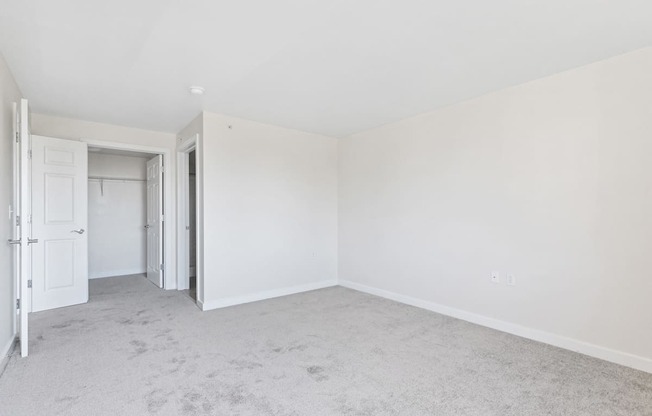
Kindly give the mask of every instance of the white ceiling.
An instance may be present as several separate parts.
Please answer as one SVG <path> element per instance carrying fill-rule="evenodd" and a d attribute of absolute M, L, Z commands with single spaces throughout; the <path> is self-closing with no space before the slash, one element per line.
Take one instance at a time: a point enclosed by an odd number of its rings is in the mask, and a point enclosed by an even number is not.
<path fill-rule="evenodd" d="M 652 45 L 652 3 L 648 0 L 420 0 L 104 0 L 0 0 L 0 47 L 22 91 L 37 112 L 177 133 L 202 109 L 298 129 L 341 137 L 492 91 Z M 187 93 L 189 85 L 204 85 L 207 94 L 200 98 Z"/>

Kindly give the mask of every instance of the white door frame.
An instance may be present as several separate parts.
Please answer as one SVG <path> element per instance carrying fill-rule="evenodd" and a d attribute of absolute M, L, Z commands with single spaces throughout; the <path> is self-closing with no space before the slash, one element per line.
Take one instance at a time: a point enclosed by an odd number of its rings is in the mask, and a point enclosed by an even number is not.
<path fill-rule="evenodd" d="M 16 240 L 20 240 L 20 230 L 17 221 L 20 215 L 18 203 L 18 199 L 20 196 L 20 182 L 19 178 L 20 172 L 20 156 L 18 152 L 18 147 L 17 140 L 12 140 L 13 168 L 13 186 L 12 207 L 11 205 L 12 215 L 11 220 L 12 224 L 11 239 Z M 12 252 L 12 262 L 13 286 L 14 296 L 11 303 L 15 306 L 20 298 L 20 278 L 19 274 L 20 262 L 20 256 L 19 249 L 17 246 Z M 19 133 L 19 118 L 18 103 L 13 102 L 12 119 L 14 124 L 13 133 L 13 137 L 18 137 Z M 18 311 L 14 312 L 12 326 L 12 333 L 16 336 L 19 332 Z M 5 353 L 5 351 L 0 351 L 0 353 Z"/>
<path fill-rule="evenodd" d="M 163 280 L 163 288 L 167 290 L 177 288 L 177 283 L 176 268 L 173 266 L 177 257 L 175 247 L 175 220 L 172 215 L 175 198 L 174 189 L 174 181 L 172 177 L 172 166 L 171 152 L 169 148 L 147 146 L 125 143 L 88 139 L 82 138 L 81 141 L 87 143 L 89 146 L 109 149 L 140 152 L 156 154 L 162 154 L 164 170 L 163 202 L 165 217 L 163 231 L 163 256 L 165 266 Z"/>
<path fill-rule="evenodd" d="M 31 310 L 31 287 L 28 276 L 31 276 L 31 244 L 38 240 L 32 240 L 31 229 L 31 223 L 28 219 L 31 215 L 31 165 L 29 159 L 29 154 L 31 146 L 29 105 L 27 99 L 21 99 L 19 104 L 14 103 L 13 112 L 15 126 L 12 150 L 14 154 L 14 187 L 12 206 L 13 214 L 12 218 L 13 228 L 12 234 L 13 238 L 9 240 L 10 244 L 19 246 L 14 250 L 14 259 L 13 263 L 15 292 L 16 300 L 21 305 L 15 304 L 14 329 L 20 340 L 20 349 L 21 357 L 26 357 L 28 353 L 28 317 Z M 17 144 L 19 138 L 20 144 Z"/>
<path fill-rule="evenodd" d="M 189 153 L 195 150 L 196 184 L 196 211 L 195 215 L 196 221 L 196 271 L 197 304 L 200 308 L 203 303 L 203 213 L 202 208 L 203 192 L 203 164 L 201 158 L 201 144 L 198 133 L 180 140 L 177 148 L 177 187 L 178 191 L 177 220 L 178 251 L 177 256 L 177 286 L 179 290 L 189 289 L 189 234 L 186 229 L 189 219 L 188 205 L 189 197 L 188 179 L 189 175 L 188 167 Z"/>

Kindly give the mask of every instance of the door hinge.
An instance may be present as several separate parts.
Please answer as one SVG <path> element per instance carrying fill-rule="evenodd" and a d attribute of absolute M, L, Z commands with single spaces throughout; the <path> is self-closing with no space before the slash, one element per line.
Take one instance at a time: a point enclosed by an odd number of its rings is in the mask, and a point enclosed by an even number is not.
<path fill-rule="evenodd" d="M 20 142 L 20 136 L 18 131 L 16 131 L 15 134 L 16 138 L 16 142 Z"/>
<path fill-rule="evenodd" d="M 160 264 L 160 270 L 164 270 L 164 264 L 162 264 L 164 263 Z"/>
<path fill-rule="evenodd" d="M 21 304 L 20 299 L 17 299 L 16 302 L 16 309 L 19 310 L 20 310 L 20 306 Z"/>
<path fill-rule="evenodd" d="M 27 286 L 28 288 L 32 288 L 32 280 L 28 280 L 27 282 Z"/>
<path fill-rule="evenodd" d="M 21 225 L 20 222 L 20 217 L 21 219 L 20 215 L 16 215 L 16 226 L 20 226 Z"/>
<path fill-rule="evenodd" d="M 30 150 L 32 149 L 28 150 L 28 158 L 31 159 L 32 159 L 32 150 Z"/>

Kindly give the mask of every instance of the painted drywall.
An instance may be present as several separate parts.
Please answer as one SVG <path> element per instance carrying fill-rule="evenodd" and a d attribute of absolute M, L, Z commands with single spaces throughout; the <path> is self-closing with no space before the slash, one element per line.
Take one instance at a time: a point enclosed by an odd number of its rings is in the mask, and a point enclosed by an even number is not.
<path fill-rule="evenodd" d="M 210 113 L 204 113 L 202 147 L 198 153 L 198 176 L 203 171 L 203 251 L 211 254 L 204 257 L 204 289 L 203 307 L 206 309 L 322 285 L 335 284 L 337 276 L 337 143 L 336 139 Z"/>
<path fill-rule="evenodd" d="M 96 153 L 89 152 L 88 165 L 89 182 L 88 187 L 88 232 L 89 278 L 99 278 L 141 273 L 146 273 L 146 191 L 146 158 Z M 110 178 L 121 178 L 126 180 L 110 180 Z M 96 178 L 108 178 L 107 180 Z"/>
<path fill-rule="evenodd" d="M 146 180 L 146 161 L 157 155 L 153 154 L 149 157 L 141 156 L 134 156 L 110 154 L 106 153 L 89 151 L 88 158 L 88 173 L 89 177 L 104 177 L 121 178 L 141 180 Z"/>
<path fill-rule="evenodd" d="M 32 116 L 31 122 L 32 134 L 47 135 L 53 137 L 74 140 L 87 139 L 107 141 L 156 147 L 162 147 L 174 149 L 176 142 L 176 135 L 168 133 L 94 122 L 35 113 Z"/>
<path fill-rule="evenodd" d="M 13 102 L 20 103 L 21 93 L 2 55 L 0 53 L 0 213 L 0 235 L 4 241 L 0 244 L 0 302 L 0 364 L 7 353 L 15 337 L 15 306 L 16 292 L 13 273 L 13 247 L 3 242 L 13 237 L 12 221 L 14 217 L 7 211 L 12 204 L 13 186 L 13 152 L 12 148 L 14 127 Z"/>
<path fill-rule="evenodd" d="M 652 76 L 652 49 L 648 48 L 489 95 L 344 139 L 339 146 L 339 276 L 341 282 L 482 317 L 576 341 L 628 358 L 652 371 L 652 301 L 652 255 Z M 501 284 L 491 284 L 489 277 L 492 271 L 500 271 Z M 508 274 L 515 276 L 516 286 L 505 285 Z"/>
<path fill-rule="evenodd" d="M 165 215 L 173 220 L 166 222 L 165 231 L 167 236 L 165 244 L 166 252 L 176 253 L 176 237 L 177 233 L 176 220 L 176 188 L 174 178 L 176 178 L 176 158 L 174 157 L 176 149 L 176 135 L 166 133 L 113 125 L 33 113 L 31 126 L 33 134 L 73 140 L 97 140 L 107 142 L 116 142 L 139 146 L 146 146 L 164 149 L 170 153 L 170 162 L 166 168 L 166 177 L 170 179 L 170 198 L 166 198 Z M 177 277 L 176 256 L 172 255 L 165 259 L 166 267 L 166 289 L 176 289 Z"/>

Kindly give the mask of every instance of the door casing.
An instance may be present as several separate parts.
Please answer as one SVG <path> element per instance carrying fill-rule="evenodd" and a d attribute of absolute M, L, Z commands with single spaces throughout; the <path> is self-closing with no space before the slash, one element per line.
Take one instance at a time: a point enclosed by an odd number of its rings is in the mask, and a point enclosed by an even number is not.
<path fill-rule="evenodd" d="M 31 147 L 31 142 L 29 122 L 29 107 L 27 99 L 21 99 L 20 104 L 14 105 L 15 138 L 13 147 L 14 153 L 14 197 L 13 206 L 14 236 L 10 241 L 15 248 L 14 265 L 14 282 L 16 290 L 16 333 L 20 340 L 20 352 L 22 357 L 28 357 L 28 345 L 29 333 L 28 329 L 29 313 L 31 309 L 31 290 L 30 286 L 31 266 L 31 225 L 29 221 L 31 214 L 31 184 L 29 154 Z"/>
<path fill-rule="evenodd" d="M 203 204 L 202 200 L 203 196 L 203 162 L 201 156 L 202 149 L 198 133 L 184 139 L 180 139 L 177 149 L 177 188 L 178 192 L 177 205 L 177 234 L 178 238 L 177 259 L 177 285 L 180 290 L 189 288 L 189 277 L 188 273 L 189 267 L 189 234 L 186 230 L 186 226 L 189 222 L 188 202 L 189 198 L 188 179 L 188 163 L 189 153 L 194 150 L 196 159 L 196 210 L 195 214 L 196 222 L 196 277 L 197 293 L 196 298 L 198 308 L 202 308 L 204 297 L 203 260 L 203 212 L 201 208 Z"/>

